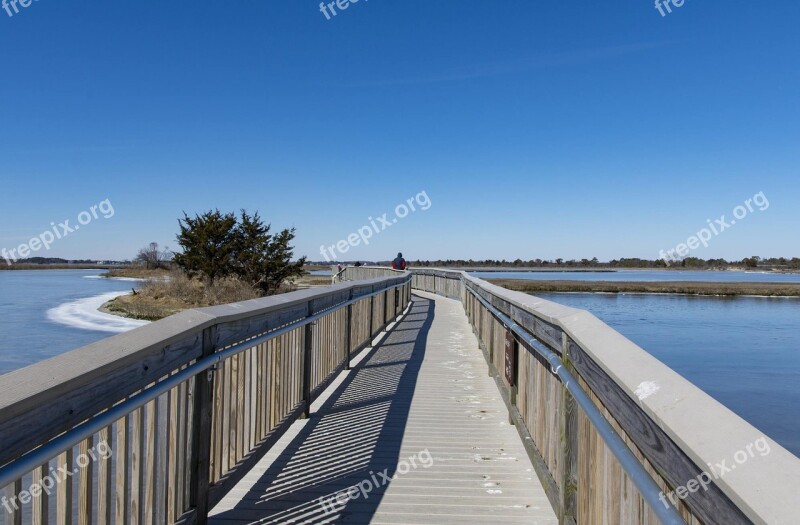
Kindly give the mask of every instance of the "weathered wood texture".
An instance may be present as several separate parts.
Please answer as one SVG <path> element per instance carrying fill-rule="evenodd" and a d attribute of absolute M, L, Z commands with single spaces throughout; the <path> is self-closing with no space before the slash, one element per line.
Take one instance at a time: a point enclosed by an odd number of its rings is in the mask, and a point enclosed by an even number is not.
<path fill-rule="evenodd" d="M 297 327 L 267 341 L 247 347 L 247 341 L 317 313 L 322 315 L 309 325 L 308 394 L 311 402 L 349 361 L 351 353 L 367 345 L 409 302 L 396 302 L 395 297 L 410 297 L 410 273 L 400 272 L 370 280 L 290 293 L 238 304 L 190 311 L 0 377 L 0 464 L 11 460 L 177 373 L 204 357 L 243 343 L 245 349 L 171 389 L 68 450 L 57 452 L 51 462 L 5 488 L 6 495 L 21 503 L 4 523 L 144 525 L 181 522 L 204 523 L 204 515 L 300 414 L 298 407 L 304 406 L 305 326 Z M 60 482 L 53 482 L 52 493 L 25 494 L 33 478 L 48 478 L 58 466 L 75 473 Z M 356 298 L 348 319 L 346 303 Z"/>
<path fill-rule="evenodd" d="M 653 378 L 660 377 L 707 409 L 708 414 L 692 414 L 693 407 L 686 407 L 686 417 L 702 427 L 705 416 L 746 436 L 764 436 L 588 313 L 497 287 L 461 271 L 412 270 L 414 288 L 451 296 L 466 285 L 557 354 L 625 442 L 666 495 L 691 482 L 708 470 L 707 464 L 726 458 L 707 455 L 700 460 L 697 449 L 712 442 L 731 459 L 744 438 L 718 432 L 716 428 L 707 428 L 703 434 L 676 418 L 671 429 L 663 420 L 676 414 L 668 405 L 657 422 L 633 392 L 636 382 L 621 382 L 619 374 L 640 375 L 624 369 L 628 358 L 644 364 Z M 531 456 L 550 498 L 563 523 L 604 523 L 657 524 L 656 518 L 608 448 L 547 363 L 532 349 L 521 344 L 518 358 L 517 389 L 510 388 L 502 373 L 504 365 L 503 342 L 505 327 L 468 291 L 461 289 L 462 304 L 485 353 L 491 375 L 496 376 L 523 435 L 532 442 Z M 749 467 L 764 473 L 758 481 L 769 480 L 771 491 L 752 490 L 756 478 L 713 478 L 704 490 L 690 491 L 675 503 L 688 524 L 723 523 L 727 524 L 789 522 L 800 510 L 786 491 L 785 483 L 772 478 L 800 480 L 800 461 L 769 439 L 770 448 L 780 456 L 764 456 Z M 630 353 L 615 358 L 615 370 L 594 356 L 607 354 L 622 346 Z M 770 516 L 787 516 L 781 520 Z"/>

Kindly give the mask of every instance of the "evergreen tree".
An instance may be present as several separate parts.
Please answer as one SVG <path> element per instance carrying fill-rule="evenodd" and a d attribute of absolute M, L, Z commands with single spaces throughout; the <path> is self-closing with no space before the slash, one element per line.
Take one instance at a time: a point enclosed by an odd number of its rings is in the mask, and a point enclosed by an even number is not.
<path fill-rule="evenodd" d="M 179 219 L 180 231 L 177 239 L 184 252 L 175 254 L 174 262 L 187 273 L 206 277 L 212 283 L 218 278 L 233 275 L 252 285 L 266 295 L 276 293 L 286 280 L 302 275 L 305 257 L 292 264 L 293 247 L 289 244 L 295 238 L 295 229 L 286 229 L 274 236 L 270 234 L 271 225 L 265 224 L 257 213 L 251 216 L 243 209 L 239 219 L 232 213 L 223 214 L 217 209 L 192 218 L 185 214 L 183 220 Z"/>
<path fill-rule="evenodd" d="M 177 243 L 183 248 L 183 253 L 175 253 L 174 262 L 185 271 L 191 275 L 199 274 L 205 276 L 212 283 L 218 278 L 224 277 L 234 273 L 233 256 L 235 249 L 235 237 L 233 233 L 237 223 L 236 218 L 232 213 L 222 214 L 218 209 L 190 218 L 184 211 L 184 219 L 179 221 L 180 232 L 177 238 Z"/>

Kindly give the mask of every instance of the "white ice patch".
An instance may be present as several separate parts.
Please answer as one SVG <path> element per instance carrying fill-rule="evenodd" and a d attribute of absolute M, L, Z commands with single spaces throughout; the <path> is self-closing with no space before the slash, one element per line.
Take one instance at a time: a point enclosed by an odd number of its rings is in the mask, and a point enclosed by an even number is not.
<path fill-rule="evenodd" d="M 637 396 L 639 400 L 643 400 L 649 397 L 657 392 L 661 387 L 654 382 L 650 381 L 646 381 L 639 384 L 635 391 L 635 395 Z"/>
<path fill-rule="evenodd" d="M 129 293 L 122 290 L 122 292 L 111 292 L 62 304 L 47 311 L 47 318 L 52 321 L 77 328 L 82 329 L 115 333 L 122 333 L 147 324 L 148 321 L 129 319 L 98 311 L 103 304 L 119 296 Z"/>

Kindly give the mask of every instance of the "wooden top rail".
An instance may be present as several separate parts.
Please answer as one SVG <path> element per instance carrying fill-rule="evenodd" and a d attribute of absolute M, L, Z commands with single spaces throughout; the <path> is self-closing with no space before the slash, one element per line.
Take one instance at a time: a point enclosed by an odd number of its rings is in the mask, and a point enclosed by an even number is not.
<path fill-rule="evenodd" d="M 797 493 L 800 482 L 800 460 L 777 443 L 654 357 L 588 312 L 496 286 L 461 271 L 430 269 L 412 269 L 414 287 L 461 299 L 466 308 L 469 295 L 465 283 L 485 300 L 559 355 L 591 392 L 602 411 L 606 410 L 625 436 L 671 489 L 689 487 L 682 501 L 691 514 L 705 522 L 789 524 L 796 523 L 800 510 Z M 704 471 L 713 481 L 706 490 L 691 483 Z M 752 448 L 757 441 L 761 450 L 754 454 Z"/>
<path fill-rule="evenodd" d="M 311 303 L 315 313 L 331 309 L 352 299 L 397 286 L 410 280 L 410 274 L 404 272 L 394 276 L 304 290 L 231 304 L 185 311 L 167 318 L 0 376 L 0 465 L 4 465 L 39 446 L 142 389 L 203 356 L 203 332 L 214 326 L 214 341 L 206 341 L 218 350 L 244 341 L 306 317 Z"/>

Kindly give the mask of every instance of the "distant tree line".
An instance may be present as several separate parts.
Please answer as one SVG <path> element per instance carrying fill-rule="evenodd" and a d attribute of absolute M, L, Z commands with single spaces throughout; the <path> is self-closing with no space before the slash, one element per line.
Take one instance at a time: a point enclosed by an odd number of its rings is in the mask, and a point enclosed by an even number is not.
<path fill-rule="evenodd" d="M 738 260 L 728 261 L 722 258 L 714 259 L 705 259 L 694 257 L 688 257 L 678 262 L 673 262 L 668 265 L 663 259 L 652 260 L 637 258 L 623 258 L 602 262 L 595 257 L 591 259 L 584 258 L 579 260 L 573 259 L 566 260 L 561 258 L 551 260 L 537 259 L 526 260 L 518 259 L 512 261 L 504 260 L 452 260 L 422 260 L 414 261 L 409 265 L 420 267 L 493 267 L 558 268 L 663 268 L 724 269 L 735 267 L 782 269 L 800 270 L 800 258 L 796 257 L 790 258 L 781 257 L 777 258 L 763 258 L 755 256 Z"/>
<path fill-rule="evenodd" d="M 20 259 L 15 262 L 18 264 L 53 265 L 94 265 L 99 263 L 105 265 L 115 265 L 130 264 L 130 261 L 102 260 L 79 259 L 71 260 L 60 258 L 34 257 L 28 257 L 30 258 Z"/>

